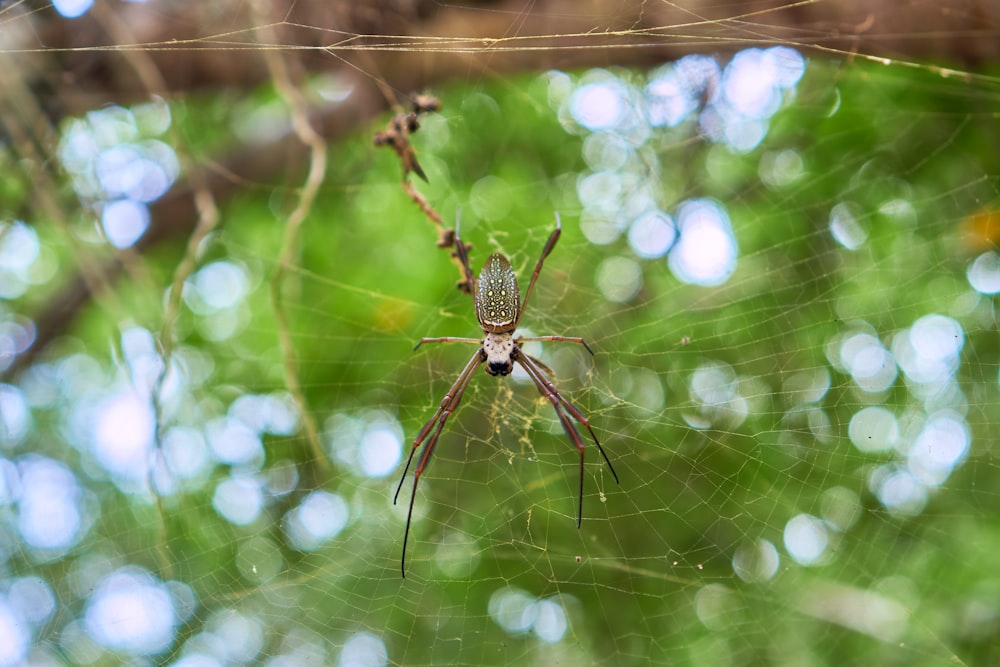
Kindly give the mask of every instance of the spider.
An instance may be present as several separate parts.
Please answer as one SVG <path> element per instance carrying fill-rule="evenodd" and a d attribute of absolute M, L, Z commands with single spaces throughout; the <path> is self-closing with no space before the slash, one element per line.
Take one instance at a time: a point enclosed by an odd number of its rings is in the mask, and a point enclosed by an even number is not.
<path fill-rule="evenodd" d="M 545 259 L 553 249 L 561 234 L 561 223 L 557 212 L 556 227 L 543 247 L 522 302 L 515 274 L 507 258 L 498 252 L 489 256 L 477 281 L 469 266 L 467 247 L 460 241 L 457 222 L 455 233 L 455 248 L 466 277 L 466 284 L 473 286 L 473 296 L 478 323 L 484 335 L 483 339 L 454 337 L 421 338 L 414 350 L 426 343 L 471 343 L 479 346 L 442 400 L 439 407 L 417 435 L 394 497 L 395 504 L 415 454 L 421 444 L 427 441 L 416 468 L 405 530 L 401 563 L 402 575 L 405 579 L 405 557 L 417 485 L 432 455 L 447 419 L 457 408 L 475 370 L 485 363 L 485 373 L 494 376 L 508 376 L 516 363 L 521 365 L 542 395 L 549 399 L 566 433 L 579 452 L 580 461 L 577 528 L 581 526 L 585 444 L 569 415 L 586 428 L 618 485 L 619 479 L 589 422 L 582 412 L 562 396 L 551 379 L 551 371 L 541 362 L 522 351 L 523 343 L 536 341 L 571 342 L 581 344 L 590 354 L 594 354 L 583 338 L 561 336 L 513 337 Z"/>

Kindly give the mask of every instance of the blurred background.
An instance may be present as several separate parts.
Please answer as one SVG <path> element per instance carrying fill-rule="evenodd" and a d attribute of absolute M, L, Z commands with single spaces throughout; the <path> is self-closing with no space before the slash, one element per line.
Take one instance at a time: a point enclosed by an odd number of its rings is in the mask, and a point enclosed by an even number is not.
<path fill-rule="evenodd" d="M 0 5 L 0 666 L 15 665 L 596 664 L 983 665 L 1000 662 L 1000 578 L 997 574 L 1000 407 L 1000 341 L 996 308 L 1000 282 L 1000 10 L 984 1 L 663 3 L 621 1 L 339 2 L 61 0 Z M 412 478 L 392 500 L 414 439 L 470 358 L 472 345 L 413 346 L 423 337 L 482 335 L 449 244 L 458 213 L 475 272 L 493 251 L 507 255 L 524 289 L 559 213 L 563 235 L 546 261 L 518 333 L 585 337 L 595 356 L 573 343 L 526 343 L 589 421 L 621 479 L 618 485 L 587 436 L 582 527 L 576 527 L 579 456 L 548 402 L 525 375 L 497 378 L 478 372 L 446 426 L 416 494 L 404 580 L 399 567 Z M 434 95 L 441 107 L 407 122 L 414 95 Z"/>

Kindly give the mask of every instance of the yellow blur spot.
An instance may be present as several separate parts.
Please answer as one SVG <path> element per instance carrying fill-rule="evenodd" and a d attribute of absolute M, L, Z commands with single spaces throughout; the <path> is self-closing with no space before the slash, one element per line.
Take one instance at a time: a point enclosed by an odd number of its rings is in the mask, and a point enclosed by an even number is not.
<path fill-rule="evenodd" d="M 407 333 L 411 325 L 413 319 L 412 306 L 403 300 L 379 298 L 373 301 L 371 317 L 373 327 L 378 331 L 396 333 Z"/>

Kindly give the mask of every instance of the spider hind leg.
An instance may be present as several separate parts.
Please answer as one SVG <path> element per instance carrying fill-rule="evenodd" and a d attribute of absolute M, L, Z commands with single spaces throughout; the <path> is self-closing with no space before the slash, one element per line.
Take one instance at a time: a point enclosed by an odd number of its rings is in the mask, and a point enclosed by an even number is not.
<path fill-rule="evenodd" d="M 569 418 L 567 411 L 579 423 L 586 427 L 591 437 L 607 464 L 617 484 L 620 484 L 617 474 L 586 417 L 580 411 L 561 395 L 553 382 L 546 378 L 542 370 L 536 365 L 536 361 L 531 357 L 523 353 L 515 354 L 514 360 L 523 367 L 542 395 L 550 400 L 564 430 L 578 451 L 580 458 L 579 487 L 578 496 L 578 515 L 577 528 L 582 524 L 582 501 L 584 481 L 585 446 L 577 428 Z"/>

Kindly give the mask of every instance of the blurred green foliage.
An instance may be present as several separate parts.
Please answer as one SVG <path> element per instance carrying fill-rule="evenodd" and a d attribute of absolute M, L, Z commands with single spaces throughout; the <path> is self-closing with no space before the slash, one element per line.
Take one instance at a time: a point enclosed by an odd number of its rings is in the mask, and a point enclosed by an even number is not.
<path fill-rule="evenodd" d="M 248 526 L 233 526 L 212 507 L 213 492 L 231 468 L 222 464 L 163 498 L 123 491 L 82 452 L 63 440 L 69 410 L 37 411 L 33 435 L 10 459 L 34 450 L 67 462 L 101 506 L 94 531 L 65 557 L 44 565 L 6 533 L 6 576 L 40 573 L 57 592 L 61 611 L 37 642 L 58 645 L 61 626 L 81 613 L 85 601 L 69 593 L 63 570 L 90 556 L 139 566 L 192 587 L 199 604 L 162 660 L 183 657 L 219 610 L 235 609 L 262 622 L 265 640 L 258 662 L 281 653 L 289 635 L 306 630 L 333 655 L 358 630 L 381 636 L 393 664 L 982 664 L 998 661 L 999 583 L 993 564 L 1000 540 L 994 508 L 1000 477 L 993 444 L 1000 439 L 995 296 L 974 294 L 964 274 L 976 255 L 997 245 L 969 225 L 976 211 L 997 206 L 996 81 L 946 79 L 921 69 L 810 61 L 805 77 L 774 118 L 760 148 L 742 155 L 702 139 L 695 120 L 656 130 L 642 152 L 666 213 L 689 197 L 711 197 L 727 209 L 740 250 L 736 271 L 722 287 L 681 284 L 663 259 L 638 260 L 624 237 L 604 246 L 590 243 L 581 229 L 577 192 L 585 131 L 560 122 L 545 75 L 470 84 L 437 91 L 445 107 L 412 137 L 429 182 L 415 184 L 450 225 L 462 208 L 462 238 L 471 243 L 474 271 L 494 251 L 508 255 L 524 286 L 559 210 L 564 235 L 547 262 L 522 324 L 537 334 L 584 336 L 597 354 L 592 360 L 573 345 L 544 347 L 562 392 L 589 417 L 622 479 L 617 487 L 594 449 L 587 450 L 583 527 L 575 528 L 577 454 L 533 385 L 476 374 L 459 409 L 450 419 L 417 497 L 406 580 L 397 572 L 410 482 L 393 508 L 396 476 L 369 478 L 335 457 L 329 471 L 316 464 L 302 434 L 265 436 L 262 478 L 293 462 L 299 478 L 293 489 L 269 496 L 264 511 Z M 336 419 L 395 418 L 402 433 L 403 455 L 472 352 L 470 345 L 412 347 L 423 336 L 479 336 L 470 299 L 455 288 L 459 274 L 427 220 L 399 185 L 400 167 L 391 151 L 373 149 L 370 130 L 330 147 L 329 173 L 298 244 L 297 265 L 281 286 L 307 409 L 333 448 Z M 187 373 L 205 378 L 189 385 L 164 424 L 201 427 L 244 394 L 283 393 L 282 360 L 268 285 L 298 181 L 249 188 L 224 205 L 221 227 L 197 258 L 201 266 L 220 259 L 245 267 L 252 289 L 232 317 L 246 318 L 233 337 L 214 342 L 195 313 L 183 306 L 175 330 Z M 937 406 L 962 412 L 972 439 L 969 454 L 917 513 L 891 512 L 873 493 L 872 470 L 902 460 L 900 451 L 861 452 L 848 437 L 853 414 L 880 404 L 909 426 Z M 831 340 L 861 325 L 891 348 L 893 336 L 932 312 L 960 321 L 966 338 L 956 382 L 938 402 L 924 400 L 901 375 L 886 392 L 864 393 L 829 361 Z M 90 308 L 52 355 L 89 354 L 109 377 L 123 372 L 116 331 L 134 325 L 159 333 L 166 287 L 185 249 L 180 243 L 140 258 L 143 279 L 118 281 L 110 308 Z M 339 536 L 311 552 L 296 550 L 286 540 L 287 513 L 316 488 L 338 493 L 350 507 L 350 522 Z M 569 627 L 556 643 L 501 627 L 489 605 L 507 586 L 559 602 Z M 177 103 L 173 119 L 195 155 L 229 142 L 206 117 L 229 123 L 231 100 L 210 98 Z M 708 413 L 692 393 L 692 376 L 708 363 L 727 367 L 746 414 Z M 785 547 L 787 523 L 802 512 L 826 519 L 830 548 L 816 565 L 797 564 Z M 605 299 L 594 271 L 614 255 L 638 262 L 643 288 L 625 304 Z M 763 540 L 772 545 L 781 565 L 759 579 L 734 574 L 734 557 Z M 829 232 L 831 209 L 849 203 L 867 237 L 857 250 L 847 250 Z M 784 150 L 801 160 L 801 176 L 778 187 L 761 181 L 762 164 Z M 860 591 L 903 608 L 901 628 L 879 627 L 879 610 L 855 608 Z M 797 400 L 793 377 L 828 376 L 830 386 L 814 401 Z M 877 629 L 849 629 L 866 612 Z M 625 81 L 642 82 L 643 73 L 616 72 Z M 46 239 L 64 260 L 72 251 Z M 118 664 L 107 652 L 93 664 Z M 835 500 L 844 489 L 857 506 Z"/>

